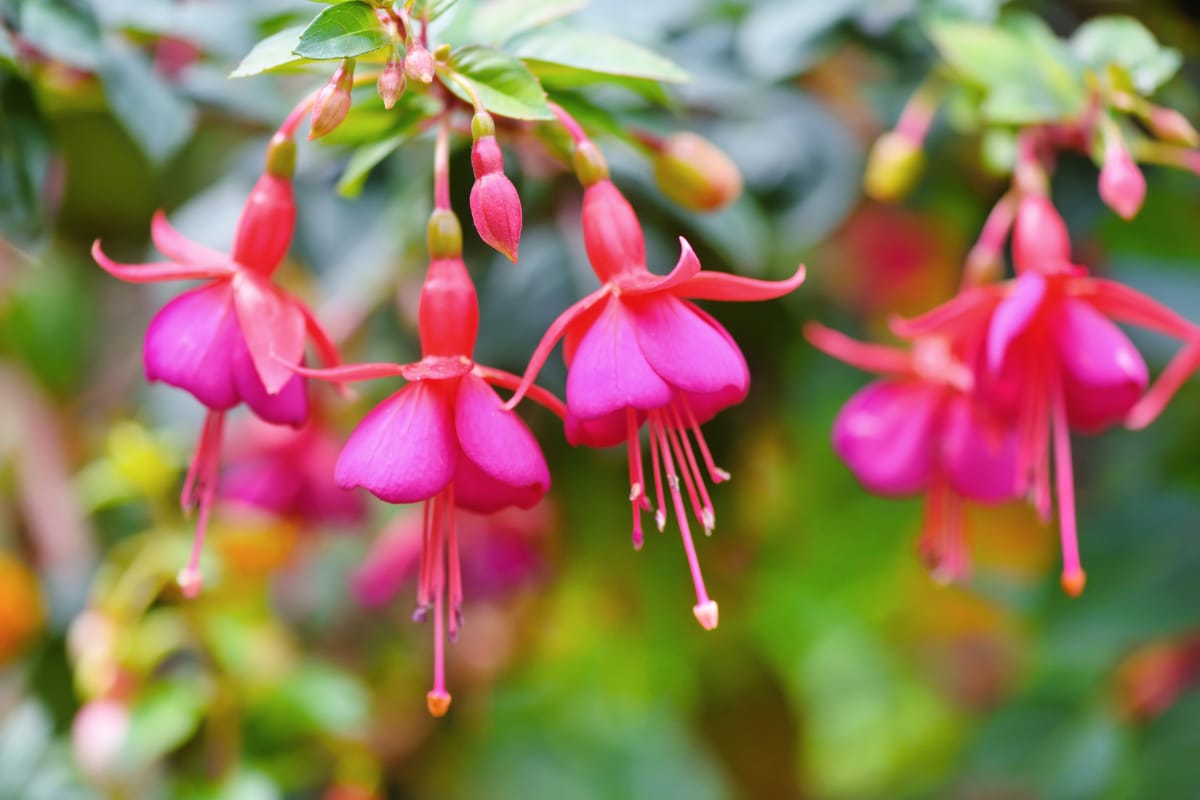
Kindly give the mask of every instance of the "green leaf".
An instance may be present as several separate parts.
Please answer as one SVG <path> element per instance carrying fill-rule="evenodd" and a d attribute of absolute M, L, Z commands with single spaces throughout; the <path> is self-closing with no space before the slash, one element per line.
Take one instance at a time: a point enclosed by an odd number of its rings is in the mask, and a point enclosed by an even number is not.
<path fill-rule="evenodd" d="M 89 8 L 68 0 L 26 0 L 22 3 L 19 29 L 22 37 L 44 54 L 69 65 L 89 71 L 97 69 L 102 59 L 103 51 L 100 41 L 100 30 Z"/>
<path fill-rule="evenodd" d="M 470 40 L 494 44 L 500 44 L 520 34 L 543 26 L 575 12 L 587 6 L 589 0 L 497 0 L 484 5 L 472 15 L 468 36 Z"/>
<path fill-rule="evenodd" d="M 300 45 L 301 34 L 306 30 L 306 25 L 297 25 L 279 31 L 257 43 L 228 77 L 235 78 L 254 76 L 279 67 L 304 63 L 305 60 L 295 55 L 295 51 Z"/>
<path fill-rule="evenodd" d="M 294 53 L 299 56 L 316 60 L 324 60 L 358 56 L 375 50 L 389 43 L 390 37 L 378 20 L 374 8 L 360 0 L 354 0 L 332 6 L 322 11 L 303 32 Z"/>
<path fill-rule="evenodd" d="M 16 67 L 16 53 L 11 35 L 3 25 L 0 25 L 0 62 Z"/>
<path fill-rule="evenodd" d="M 205 711 L 207 700 L 205 688 L 198 680 L 175 678 L 152 684 L 137 700 L 131 711 L 129 729 L 123 749 L 123 756 L 136 765 L 144 766 L 152 763 L 175 749 L 191 738 L 199 726 Z"/>
<path fill-rule="evenodd" d="M 487 110 L 500 116 L 518 119 L 550 119 L 552 115 L 546 103 L 545 93 L 538 79 L 519 59 L 494 49 L 480 46 L 468 46 L 457 51 L 451 55 L 449 66 L 470 84 Z M 443 82 L 455 95 L 470 103 L 470 96 L 456 81 L 448 79 Z"/>
<path fill-rule="evenodd" d="M 604 34 L 578 29 L 557 27 L 551 30 L 532 31 L 522 36 L 511 45 L 511 51 L 522 59 L 571 68 L 597 74 L 679 83 L 689 80 L 686 72 L 669 60 L 631 42 Z"/>
<path fill-rule="evenodd" d="M 1173 77 L 1181 66 L 1182 58 L 1177 50 L 1161 46 L 1150 31 L 1135 18 L 1124 16 L 1106 16 L 1093 19 L 1083 24 L 1071 38 L 1070 45 L 1075 55 L 1089 67 L 1102 71 L 1114 66 L 1124 71 L 1133 87 L 1142 94 L 1150 94 Z"/>
<path fill-rule="evenodd" d="M 160 164 L 175 153 L 190 137 L 196 123 L 195 109 L 175 94 L 141 55 L 124 47 L 113 46 L 107 50 L 99 71 L 109 105 L 115 117 L 152 161 Z"/>
<path fill-rule="evenodd" d="M 1005 76 L 1022 74 L 1026 69 L 1028 54 L 1019 38 L 1009 31 L 994 26 L 955 21 L 938 21 L 930 25 L 930 35 L 941 56 L 965 79 L 977 85 L 989 87 L 1006 80 Z"/>
<path fill-rule="evenodd" d="M 459 0 L 417 0 L 414 6 L 412 14 L 414 18 L 432 21 L 441 16 L 454 7 Z"/>
<path fill-rule="evenodd" d="M 43 235 L 45 228 L 43 195 L 51 156 L 50 132 L 36 102 L 29 84 L 15 77 L 0 74 L 0 143 L 0 235 L 22 245 L 29 245 Z"/>

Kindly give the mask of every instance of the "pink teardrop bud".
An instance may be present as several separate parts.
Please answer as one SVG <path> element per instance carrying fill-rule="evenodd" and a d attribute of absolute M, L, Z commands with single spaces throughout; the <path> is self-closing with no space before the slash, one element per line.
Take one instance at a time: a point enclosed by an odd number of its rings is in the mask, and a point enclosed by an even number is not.
<path fill-rule="evenodd" d="M 419 45 L 415 45 L 408 50 L 403 62 L 404 70 L 409 78 L 424 84 L 432 83 L 435 73 L 435 61 L 431 51 Z"/>
<path fill-rule="evenodd" d="M 1028 194 L 1021 199 L 1014 225 L 1012 245 L 1014 263 L 1017 273 L 1032 272 L 1050 273 L 1059 271 L 1070 263 L 1070 240 L 1066 224 L 1048 197 L 1038 194 Z"/>
<path fill-rule="evenodd" d="M 1174 109 L 1154 106 L 1150 111 L 1146 121 L 1156 137 L 1167 141 L 1192 147 L 1200 145 L 1200 135 L 1184 115 Z"/>
<path fill-rule="evenodd" d="M 485 242 L 515 263 L 518 256 L 518 249 L 522 226 L 522 210 L 519 195 L 514 185 L 504 173 L 502 153 L 494 135 L 484 135 L 473 143 L 471 158 L 474 174 L 476 179 L 470 194 L 470 207 L 475 228 Z"/>
<path fill-rule="evenodd" d="M 406 84 L 406 78 L 402 62 L 395 60 L 388 62 L 377 80 L 377 91 L 386 109 L 392 109 L 405 90 Z"/>
<path fill-rule="evenodd" d="M 318 93 L 315 99 L 311 116 L 309 139 L 313 140 L 326 135 L 335 130 L 348 115 L 351 105 L 351 91 L 353 84 L 354 63 L 353 59 L 345 59 L 326 85 Z"/>
<path fill-rule="evenodd" d="M 1105 149 L 1105 161 L 1099 176 L 1099 193 L 1105 204 L 1126 220 L 1132 219 L 1138 212 L 1143 204 L 1146 192 L 1146 184 L 1144 176 L 1119 137 L 1114 135 L 1110 137 Z"/>
<path fill-rule="evenodd" d="M 743 187 L 741 172 L 728 156 L 705 138 L 690 132 L 680 132 L 667 137 L 656 151 L 654 157 L 654 170 L 656 182 L 665 195 L 680 206 L 694 211 L 709 212 L 725 207 L 739 196 Z"/>
<path fill-rule="evenodd" d="M 891 131 L 878 138 L 870 150 L 864 176 L 864 190 L 867 195 L 882 202 L 895 202 L 904 198 L 914 187 L 924 168 L 924 154 L 919 143 L 897 131 Z"/>

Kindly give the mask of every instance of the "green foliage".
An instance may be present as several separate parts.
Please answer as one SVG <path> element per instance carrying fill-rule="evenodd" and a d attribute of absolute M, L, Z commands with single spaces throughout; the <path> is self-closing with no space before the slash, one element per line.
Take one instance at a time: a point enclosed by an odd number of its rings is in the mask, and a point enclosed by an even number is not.
<path fill-rule="evenodd" d="M 352 0 L 331 6 L 320 13 L 303 31 L 294 50 L 296 56 L 317 60 L 325 60 L 359 56 L 380 48 L 389 42 L 390 38 L 377 19 L 374 8 L 362 0 Z"/>
<path fill-rule="evenodd" d="M 537 79 L 519 59 L 496 49 L 480 46 L 467 46 L 456 51 L 450 56 L 449 67 L 470 85 L 485 108 L 494 114 L 515 119 L 551 119 L 552 115 L 546 103 L 546 96 Z M 449 80 L 446 86 L 461 99 L 470 102 L 471 98 L 467 91 L 454 80 Z"/>

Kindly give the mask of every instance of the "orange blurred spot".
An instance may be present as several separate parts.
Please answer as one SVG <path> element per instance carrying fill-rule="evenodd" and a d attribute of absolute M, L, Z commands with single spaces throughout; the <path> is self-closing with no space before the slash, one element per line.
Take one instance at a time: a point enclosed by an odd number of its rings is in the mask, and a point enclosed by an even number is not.
<path fill-rule="evenodd" d="M 38 583 L 30 569 L 11 555 L 0 553 L 0 664 L 6 663 L 16 657 L 40 629 L 45 618 Z"/>

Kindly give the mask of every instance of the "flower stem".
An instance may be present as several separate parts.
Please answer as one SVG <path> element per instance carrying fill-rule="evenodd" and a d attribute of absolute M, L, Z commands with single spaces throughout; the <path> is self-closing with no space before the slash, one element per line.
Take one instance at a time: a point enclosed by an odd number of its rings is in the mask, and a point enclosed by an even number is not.
<path fill-rule="evenodd" d="M 588 142 L 588 138 L 582 127 L 579 124 L 568 112 L 558 104 L 552 101 L 548 101 L 547 105 L 572 138 L 577 145 Z"/>
<path fill-rule="evenodd" d="M 450 129 L 448 119 L 443 119 L 438 129 L 434 159 L 434 209 L 451 211 L 449 176 L 449 141 Z"/>

